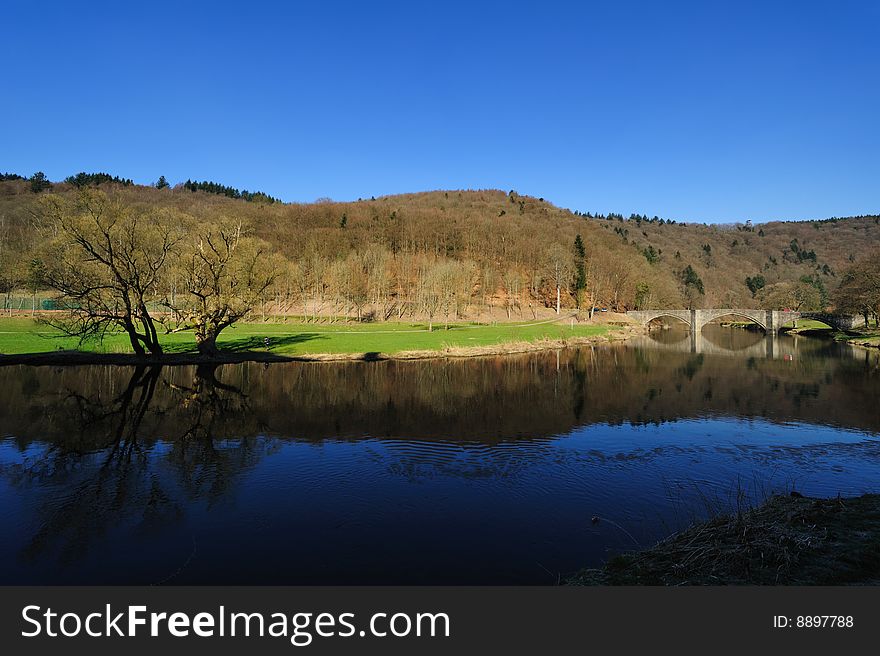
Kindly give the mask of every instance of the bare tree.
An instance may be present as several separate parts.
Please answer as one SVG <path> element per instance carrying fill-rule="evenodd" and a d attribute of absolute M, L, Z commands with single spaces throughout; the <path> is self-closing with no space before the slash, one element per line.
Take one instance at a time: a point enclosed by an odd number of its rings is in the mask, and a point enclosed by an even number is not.
<path fill-rule="evenodd" d="M 574 270 L 574 264 L 572 255 L 569 250 L 554 242 L 547 250 L 545 254 L 545 265 L 547 276 L 552 285 L 555 287 L 555 311 L 559 315 L 561 306 L 561 289 L 570 285 Z"/>
<path fill-rule="evenodd" d="M 433 331 L 433 320 L 442 307 L 444 298 L 443 289 L 443 272 L 439 270 L 438 265 L 426 263 L 420 268 L 416 291 L 418 311 L 427 317 L 429 331 Z"/>
<path fill-rule="evenodd" d="M 392 279 L 389 266 L 390 258 L 387 250 L 382 246 L 370 245 L 362 255 L 363 267 L 368 288 L 368 294 L 377 318 L 387 319 L 387 314 L 384 302 L 389 296 Z"/>
<path fill-rule="evenodd" d="M 433 267 L 431 284 L 436 286 L 436 294 L 439 300 L 439 309 L 443 313 L 446 329 L 448 330 L 450 316 L 459 317 L 471 299 L 477 268 L 470 262 L 462 262 L 447 260 L 438 263 Z"/>
<path fill-rule="evenodd" d="M 60 295 L 59 301 L 69 311 L 61 317 L 46 322 L 83 341 L 92 338 L 102 339 L 106 333 L 121 329 L 128 335 L 133 350 L 139 356 L 162 354 L 155 320 L 148 308 L 149 302 L 154 299 L 169 256 L 181 239 L 180 222 L 168 212 L 143 211 L 110 199 L 100 191 L 82 189 L 72 201 L 52 194 L 43 203 L 44 227 L 49 238 L 48 250 L 40 268 L 44 283 Z"/>
<path fill-rule="evenodd" d="M 272 285 L 283 269 L 279 256 L 272 254 L 265 242 L 244 235 L 241 223 L 227 222 L 220 225 L 206 225 L 197 230 L 195 238 L 183 245 L 177 266 L 184 293 L 178 296 L 176 302 L 166 297 L 162 303 L 170 309 L 177 323 L 174 331 L 194 329 L 197 348 L 200 354 L 211 357 L 217 354 L 216 339 L 224 329 L 248 316 L 259 303 L 263 295 Z"/>
<path fill-rule="evenodd" d="M 505 306 L 508 320 L 511 318 L 511 313 L 514 308 L 520 309 L 520 295 L 522 283 L 522 276 L 514 269 L 509 269 L 504 272 L 502 280 L 505 292 Z"/>
<path fill-rule="evenodd" d="M 867 326 L 870 315 L 877 317 L 880 313 L 880 250 L 860 260 L 843 275 L 841 282 L 834 295 L 835 304 L 838 310 L 862 315 Z"/>

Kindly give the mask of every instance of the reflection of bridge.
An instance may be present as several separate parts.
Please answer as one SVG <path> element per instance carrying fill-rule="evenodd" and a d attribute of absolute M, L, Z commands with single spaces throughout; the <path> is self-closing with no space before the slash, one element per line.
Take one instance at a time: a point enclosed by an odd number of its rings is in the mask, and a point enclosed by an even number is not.
<path fill-rule="evenodd" d="M 808 338 L 780 338 L 777 333 L 769 333 L 755 342 L 742 347 L 731 348 L 715 343 L 701 333 L 690 332 L 689 337 L 685 337 L 675 342 L 661 342 L 647 336 L 643 338 L 644 342 L 636 342 L 635 345 L 650 344 L 650 348 L 683 353 L 691 353 L 724 356 L 746 357 L 760 359 L 786 359 L 799 357 L 800 345 L 810 343 L 815 344 L 816 340 Z M 875 349 L 867 349 L 840 342 L 836 347 L 839 352 L 848 351 L 852 358 L 865 360 L 876 355 L 870 352 Z"/>
<path fill-rule="evenodd" d="M 691 331 L 689 335 L 676 342 L 667 343 L 655 341 L 649 337 L 644 338 L 650 340 L 650 348 L 687 353 L 698 353 L 702 354 L 747 357 L 775 359 L 784 357 L 791 354 L 784 349 L 779 348 L 777 333 L 769 333 L 754 343 L 740 348 L 729 348 L 715 343 L 704 337 L 702 333 Z"/>
<path fill-rule="evenodd" d="M 747 309 L 692 309 L 688 310 L 652 310 L 628 311 L 627 316 L 645 325 L 656 319 L 668 317 L 682 321 L 690 327 L 692 333 L 700 333 L 705 325 L 719 318 L 730 316 L 746 319 L 758 325 L 768 334 L 775 334 L 781 328 L 799 319 L 814 319 L 838 329 L 847 330 L 864 325 L 864 316 L 819 312 L 812 312 Z"/>

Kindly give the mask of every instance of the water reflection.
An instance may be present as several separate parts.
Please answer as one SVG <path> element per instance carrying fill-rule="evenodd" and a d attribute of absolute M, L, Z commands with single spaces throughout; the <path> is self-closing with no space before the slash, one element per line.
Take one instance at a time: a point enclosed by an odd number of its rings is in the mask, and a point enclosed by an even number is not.
<path fill-rule="evenodd" d="M 676 323 L 659 329 L 652 330 L 647 336 L 635 339 L 634 344 L 682 352 L 722 355 L 751 356 L 761 358 L 793 359 L 801 346 L 805 346 L 808 355 L 815 352 L 816 339 L 795 334 L 764 333 L 757 325 L 752 329 L 728 328 L 715 324 L 709 324 L 699 332 L 693 333 L 683 324 Z M 846 345 L 842 348 L 850 350 L 850 355 L 856 356 L 858 348 Z"/>
<path fill-rule="evenodd" d="M 769 354 L 765 340 L 730 330 L 731 336 L 707 334 L 717 348 L 730 344 L 734 357 L 674 350 L 675 341 L 473 360 L 143 368 L 90 366 L 73 368 L 7 367 L 0 370 L 0 512 L 5 531 L 0 541 L 1 582 L 226 583 L 480 583 L 547 582 L 547 571 L 562 572 L 599 560 L 631 539 L 605 525 L 594 527 L 585 519 L 593 513 L 613 518 L 637 539 L 649 542 L 688 518 L 711 496 L 722 504 L 734 485 L 757 491 L 794 483 L 826 493 L 864 491 L 880 479 L 880 414 L 876 411 L 880 374 L 877 354 L 830 342 L 780 336 Z M 750 355 L 759 343 L 765 356 Z"/>

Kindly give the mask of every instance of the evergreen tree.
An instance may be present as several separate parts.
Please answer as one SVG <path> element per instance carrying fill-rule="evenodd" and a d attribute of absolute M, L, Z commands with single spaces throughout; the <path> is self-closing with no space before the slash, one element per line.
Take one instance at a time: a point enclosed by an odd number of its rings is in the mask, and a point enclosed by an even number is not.
<path fill-rule="evenodd" d="M 704 283 L 690 264 L 681 272 L 680 277 L 688 303 L 689 307 L 695 307 L 697 294 L 701 296 L 705 294 Z"/>
<path fill-rule="evenodd" d="M 577 234 L 574 241 L 575 261 L 575 268 L 574 287 L 576 304 L 577 308 L 580 308 L 586 285 L 585 260 L 586 254 L 584 244 L 581 235 Z"/>
<path fill-rule="evenodd" d="M 48 180 L 43 172 L 37 171 L 30 179 L 30 188 L 33 193 L 39 193 L 42 191 L 51 187 L 51 182 Z"/>
<path fill-rule="evenodd" d="M 745 279 L 745 283 L 751 293 L 752 297 L 756 296 L 757 292 L 764 288 L 766 284 L 766 281 L 763 275 L 759 274 L 752 277 L 748 277 Z"/>

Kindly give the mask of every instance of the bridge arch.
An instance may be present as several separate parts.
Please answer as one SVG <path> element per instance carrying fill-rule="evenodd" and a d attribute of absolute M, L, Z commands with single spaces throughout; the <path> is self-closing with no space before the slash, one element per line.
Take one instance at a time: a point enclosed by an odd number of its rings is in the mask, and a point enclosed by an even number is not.
<path fill-rule="evenodd" d="M 697 320 L 696 330 L 700 331 L 708 324 L 719 319 L 726 317 L 734 317 L 744 319 L 757 325 L 766 333 L 768 330 L 766 311 L 760 310 L 755 311 L 736 309 L 712 309 L 708 310 L 701 310 L 696 312 Z"/>
<path fill-rule="evenodd" d="M 864 317 L 857 315 L 849 315 L 814 311 L 799 312 L 801 318 L 816 320 L 838 330 L 848 330 L 865 325 Z"/>
<path fill-rule="evenodd" d="M 689 310 L 647 310 L 643 311 L 628 311 L 627 315 L 646 326 L 651 322 L 663 318 L 672 318 L 684 323 L 693 330 L 692 319 L 692 312 Z"/>
<path fill-rule="evenodd" d="M 691 327 L 691 320 L 682 316 L 678 314 L 667 313 L 659 313 L 655 316 L 648 320 L 646 323 L 650 323 L 659 319 L 673 319 L 677 322 L 682 323 L 690 327 Z"/>
<path fill-rule="evenodd" d="M 833 322 L 824 320 L 817 317 L 812 317 L 804 315 L 800 315 L 792 318 L 785 318 L 781 319 L 779 325 L 776 327 L 781 331 L 786 331 L 794 329 L 798 327 L 798 321 L 809 319 L 817 321 L 829 329 L 833 329 L 837 327 Z"/>

